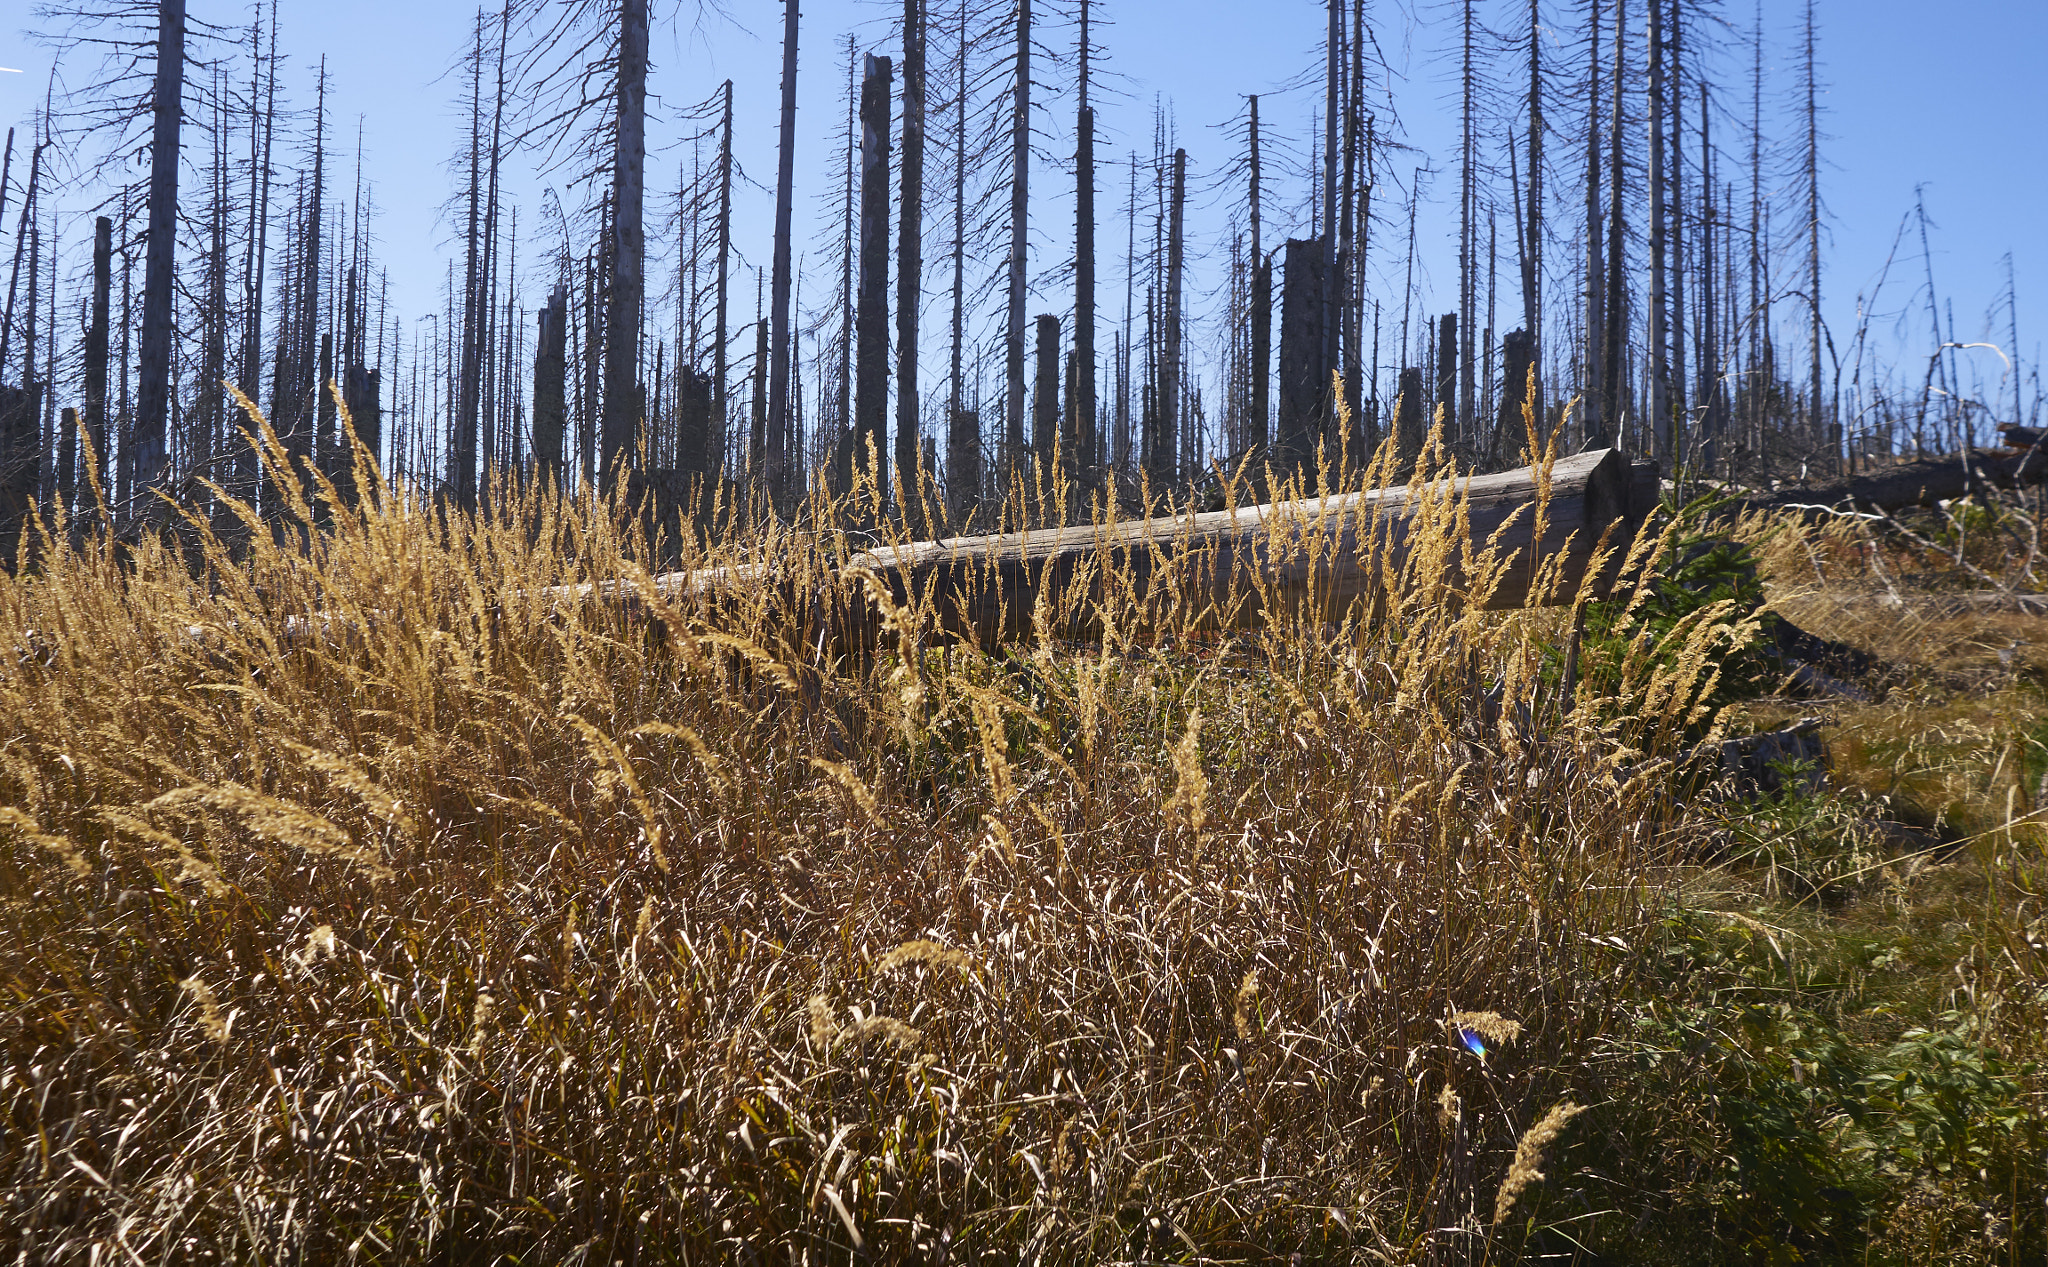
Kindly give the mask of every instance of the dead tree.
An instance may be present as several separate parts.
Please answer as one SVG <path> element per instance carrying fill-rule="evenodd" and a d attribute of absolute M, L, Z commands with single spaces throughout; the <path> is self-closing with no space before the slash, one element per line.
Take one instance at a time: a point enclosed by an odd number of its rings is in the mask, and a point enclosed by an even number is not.
<path fill-rule="evenodd" d="M 532 416 L 534 456 L 540 474 L 559 483 L 562 479 L 566 417 L 566 330 L 568 318 L 567 284 L 557 283 L 537 317 Z"/>
<path fill-rule="evenodd" d="M 1299 472 L 1314 461 L 1317 442 L 1323 431 L 1330 370 L 1325 335 L 1330 308 L 1328 259 L 1321 239 L 1291 239 L 1285 245 L 1279 364 L 1279 400 L 1274 452 L 1276 466 L 1282 475 Z"/>
<path fill-rule="evenodd" d="M 1077 134 L 1076 139 L 1076 248 L 1075 265 L 1074 368 L 1070 375 L 1072 399 L 1064 448 L 1069 470 L 1096 466 L 1101 461 L 1097 452 L 1095 318 L 1095 209 L 1094 110 L 1089 106 L 1090 0 L 1080 0 L 1079 18 Z"/>
<path fill-rule="evenodd" d="M 764 463 L 769 489 L 781 491 L 787 458 L 782 448 L 789 394 L 791 262 L 797 73 L 798 65 L 799 0 L 785 0 L 778 162 L 771 282 L 769 372 Z"/>
<path fill-rule="evenodd" d="M 1024 417 L 1026 398 L 1025 369 L 1025 316 L 1028 246 L 1028 189 L 1030 158 L 1030 104 L 1031 0 L 1016 0 L 1016 45 L 1013 90 L 1010 242 L 1007 281 L 1005 407 L 1005 464 L 1016 464 L 1025 452 Z"/>
<path fill-rule="evenodd" d="M 153 117 L 147 239 L 137 405 L 133 439 L 135 480 L 141 487 L 161 487 L 168 474 L 168 423 L 176 242 L 186 24 L 185 0 L 159 0 L 155 75 L 151 108 Z"/>
<path fill-rule="evenodd" d="M 872 460 L 873 477 L 883 497 L 888 489 L 887 403 L 889 374 L 888 353 L 888 300 L 890 92 L 893 68 L 889 58 L 869 56 L 865 59 L 861 99 L 861 190 L 856 325 L 854 428 L 849 437 L 851 468 Z"/>
<path fill-rule="evenodd" d="M 918 381 L 919 320 L 922 295 L 922 213 L 925 118 L 925 0 L 905 0 L 903 23 L 903 105 L 897 313 L 897 384 L 895 449 L 897 476 L 903 488 L 902 510 L 907 524 L 920 499 L 916 481 L 919 473 L 920 401 Z"/>
<path fill-rule="evenodd" d="M 1178 148 L 1174 151 L 1170 194 L 1163 324 L 1163 343 L 1159 368 L 1159 397 L 1155 404 L 1158 430 L 1150 455 L 1152 460 L 1151 479 L 1156 488 L 1172 484 L 1178 477 L 1180 426 L 1181 367 L 1183 356 L 1182 302 L 1184 261 L 1184 218 L 1186 195 L 1186 151 Z"/>
<path fill-rule="evenodd" d="M 1272 353 L 1271 342 L 1271 261 L 1263 252 L 1261 232 L 1261 175 L 1259 98 L 1256 94 L 1249 98 L 1249 198 L 1251 289 L 1250 308 L 1249 429 L 1246 436 L 1246 450 L 1263 449 L 1267 444 L 1270 421 L 1269 386 Z"/>
<path fill-rule="evenodd" d="M 644 283 L 644 242 L 643 225 L 646 95 L 648 63 L 648 0 L 620 0 L 612 179 L 610 260 L 604 347 L 604 385 L 601 432 L 601 480 L 614 480 L 627 456 L 644 410 L 638 365 Z"/>

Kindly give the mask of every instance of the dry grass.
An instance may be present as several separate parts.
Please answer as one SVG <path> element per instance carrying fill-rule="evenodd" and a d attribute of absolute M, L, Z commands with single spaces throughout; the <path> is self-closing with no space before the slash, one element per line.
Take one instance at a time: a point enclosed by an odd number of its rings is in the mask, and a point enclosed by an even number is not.
<path fill-rule="evenodd" d="M 1475 1239 L 1524 1138 L 1551 1105 L 1598 1095 L 1589 1054 L 1626 999 L 1623 945 L 1656 919 L 1657 745 L 1706 688 L 1717 625 L 1694 626 L 1694 649 L 1562 714 L 1545 668 L 1559 613 L 1459 614 L 1439 588 L 1465 544 L 1449 485 L 1431 485 L 1434 512 L 1379 621 L 1287 622 L 1224 640 L 1105 591 L 1100 645 L 1025 644 L 1000 657 L 929 642 L 930 610 L 890 613 L 898 638 L 874 657 L 825 660 L 785 596 L 810 586 L 844 603 L 837 511 L 814 502 L 801 532 L 742 515 L 717 547 L 677 546 L 695 564 L 772 561 L 803 583 L 710 608 L 679 599 L 565 605 L 549 587 L 643 580 L 663 550 L 600 505 L 508 490 L 478 518 L 384 491 L 360 513 L 320 502 L 226 540 L 195 518 L 182 542 L 46 539 L 39 567 L 0 581 L 0 804 L 1 1240 L 23 1261 L 794 1261 L 1409 1260 Z M 1458 1039 L 1475 1014 L 1494 1043 L 1483 1058 Z"/>

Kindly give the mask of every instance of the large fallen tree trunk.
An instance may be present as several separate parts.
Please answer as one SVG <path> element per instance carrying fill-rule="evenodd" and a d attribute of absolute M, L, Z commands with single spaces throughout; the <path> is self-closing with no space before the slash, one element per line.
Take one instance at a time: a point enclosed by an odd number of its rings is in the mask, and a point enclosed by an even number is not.
<path fill-rule="evenodd" d="M 2041 482 L 2048 469 L 2048 450 L 2029 449 L 2016 452 L 1972 451 L 1965 456 L 1904 461 L 1858 475 L 1787 486 L 1745 498 L 1738 505 L 1744 509 L 1780 509 L 1810 507 L 1872 511 L 1924 507 L 1997 488 L 2008 489 Z"/>
<path fill-rule="evenodd" d="M 870 647 L 885 623 L 884 606 L 925 611 L 939 637 L 992 647 L 1037 637 L 1093 639 L 1106 607 L 1136 614 L 1132 623 L 1185 630 L 1249 627 L 1280 612 L 1329 621 L 1425 583 L 1435 606 L 1506 609 L 1571 601 L 1598 558 L 1597 588 L 1608 586 L 1658 495 L 1657 470 L 1609 449 L 1557 460 L 1553 466 L 1211 512 L 887 546 L 852 555 L 836 568 L 838 583 L 790 578 L 773 564 L 672 573 L 656 578 L 654 587 L 670 600 L 713 607 L 765 597 L 805 644 Z M 599 593 L 633 602 L 631 586 L 563 591 L 580 599 Z"/>

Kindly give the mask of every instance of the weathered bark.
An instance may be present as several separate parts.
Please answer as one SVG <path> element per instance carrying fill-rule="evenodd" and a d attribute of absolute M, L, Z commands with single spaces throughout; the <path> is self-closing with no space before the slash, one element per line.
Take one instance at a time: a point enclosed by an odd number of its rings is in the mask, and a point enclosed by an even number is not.
<path fill-rule="evenodd" d="M 89 320 L 84 349 L 84 434 L 104 492 L 107 425 L 112 239 L 112 222 L 108 216 L 96 217 L 92 263 L 93 273 Z"/>
<path fill-rule="evenodd" d="M 949 513 L 954 523 L 964 522 L 978 501 L 982 480 L 979 414 L 964 408 L 963 390 L 966 206 L 965 191 L 968 162 L 967 100 L 968 96 L 969 30 L 965 0 L 961 0 L 956 65 L 953 194 L 953 268 L 946 460 L 946 494 Z"/>
<path fill-rule="evenodd" d="M 856 323 L 854 430 L 848 438 L 852 468 L 873 461 L 873 477 L 883 497 L 888 495 L 887 399 L 888 395 L 888 302 L 890 91 L 893 67 L 889 58 L 866 57 L 861 96 L 861 189 Z"/>
<path fill-rule="evenodd" d="M 643 224 L 646 94 L 648 63 L 648 0 L 621 0 L 613 163 L 611 260 L 607 300 L 601 454 L 603 468 L 600 478 L 609 481 L 617 478 L 617 469 L 627 458 L 644 410 L 638 363 L 644 283 L 644 243 Z"/>
<path fill-rule="evenodd" d="M 383 439 L 381 391 L 381 371 L 357 362 L 346 367 L 342 389 L 351 428 L 362 455 L 374 464 L 380 457 Z M 337 460 L 337 481 L 349 504 L 360 505 L 364 491 L 356 475 L 357 456 L 344 434 Z"/>
<path fill-rule="evenodd" d="M 1060 417 L 1059 362 L 1060 327 L 1058 316 L 1042 313 L 1036 319 L 1036 345 L 1032 441 L 1035 454 L 1043 462 L 1050 464 L 1055 451 Z"/>
<path fill-rule="evenodd" d="M 1017 34 L 1013 88 L 1010 248 L 1007 269 L 1005 412 L 1005 465 L 1017 462 L 1024 452 L 1025 368 L 1025 316 L 1028 246 L 1028 184 L 1030 157 L 1030 100 L 1031 0 L 1017 0 L 1016 22 Z"/>
<path fill-rule="evenodd" d="M 1074 369 L 1071 375 L 1072 399 L 1063 449 L 1069 470 L 1098 466 L 1101 459 L 1097 450 L 1095 318 L 1096 261 L 1095 256 L 1095 208 L 1094 111 L 1088 104 L 1088 0 L 1081 0 L 1080 103 L 1077 113 L 1075 310 L 1074 317 Z"/>
<path fill-rule="evenodd" d="M 1525 410 L 1533 391 L 1532 371 L 1535 364 L 1535 341 L 1526 329 L 1508 332 L 1503 341 L 1504 368 L 1503 389 L 1496 424 L 1494 448 L 1497 453 L 1513 453 L 1518 444 L 1526 444 Z"/>
<path fill-rule="evenodd" d="M 1183 516 L 907 544 L 870 551 L 847 560 L 841 576 L 888 588 L 899 604 L 929 602 L 938 615 L 940 637 L 994 647 L 1045 637 L 1085 639 L 1100 635 L 1096 620 L 1109 585 L 1126 586 L 1150 620 L 1165 620 L 1167 603 L 1200 613 L 1205 627 L 1254 627 L 1282 613 L 1331 620 L 1385 603 L 1385 585 L 1406 553 L 1417 503 L 1406 484 L 1356 493 Z M 1476 601 L 1488 610 L 1570 602 L 1594 564 L 1603 539 L 1608 550 L 1593 589 L 1605 593 L 1655 497 L 1656 468 L 1630 464 L 1612 449 L 1559 459 L 1548 472 L 1549 499 L 1541 540 L 1535 538 L 1538 473 L 1528 468 L 1434 484 L 1428 493 L 1435 502 L 1454 492 L 1465 509 L 1474 543 L 1494 544 L 1505 564 L 1497 583 L 1479 594 L 1455 568 L 1436 603 L 1450 609 Z M 803 590 L 765 565 L 658 576 L 655 589 L 672 599 L 717 606 L 731 596 L 771 591 L 774 607 L 799 620 L 824 619 L 823 627 L 805 633 L 840 651 L 873 648 L 881 631 L 873 603 L 835 601 L 828 591 Z M 560 601 L 587 601 L 601 592 L 613 601 L 636 601 L 630 588 L 555 590 Z M 1531 583 L 1542 566 L 1562 556 L 1559 587 L 1536 590 Z"/>
<path fill-rule="evenodd" d="M 1664 0 L 1648 0 L 1649 109 L 1648 182 L 1649 315 L 1648 346 L 1649 414 L 1656 455 L 1666 462 L 1673 461 L 1673 431 L 1668 392 L 1668 335 L 1667 226 L 1665 178 L 1665 126 Z"/>
<path fill-rule="evenodd" d="M 922 218 L 925 117 L 925 55 L 924 0 L 904 0 L 903 114 L 901 132 L 901 189 L 899 206 L 897 329 L 896 469 L 904 491 L 902 509 L 907 519 L 921 502 L 915 483 L 919 473 L 920 399 L 918 380 L 919 322 L 922 294 Z"/>
<path fill-rule="evenodd" d="M 139 487 L 158 488 L 168 476 L 167 434 L 173 309 L 186 15 L 185 0 L 159 0 L 155 78 L 152 96 L 151 174 L 148 201 L 148 226 L 136 414 L 132 439 L 134 477 Z"/>
<path fill-rule="evenodd" d="M 1249 98 L 1249 138 L 1251 291 L 1250 306 L 1249 428 L 1246 438 L 1248 450 L 1266 448 L 1270 421 L 1269 379 L 1272 360 L 1271 335 L 1271 263 L 1263 251 L 1261 232 L 1261 173 L 1259 99 L 1256 94 Z"/>
<path fill-rule="evenodd" d="M 1170 194 L 1166 289 L 1164 298 L 1163 339 L 1159 377 L 1159 398 L 1155 405 L 1157 428 L 1152 457 L 1151 479 L 1155 487 L 1166 487 L 1179 478 L 1181 368 L 1183 357 L 1182 299 L 1185 249 L 1184 219 L 1186 196 L 1186 151 L 1178 148 L 1174 152 Z"/>
<path fill-rule="evenodd" d="M 538 313 L 533 395 L 532 427 L 534 454 L 540 474 L 559 483 L 563 476 L 564 443 L 566 431 L 566 397 L 568 296 L 566 283 L 558 283 Z"/>
<path fill-rule="evenodd" d="M 0 567 L 14 568 L 35 493 L 39 455 L 37 411 L 43 386 L 30 379 L 18 388 L 0 384 Z"/>
<path fill-rule="evenodd" d="M 1425 394 L 1421 369 L 1409 367 L 1401 370 L 1394 412 L 1395 417 L 1394 434 L 1397 469 L 1405 471 L 1417 460 L 1427 439 L 1428 426 L 1425 411 Z"/>
<path fill-rule="evenodd" d="M 799 18 L 799 0 L 785 0 L 784 34 L 776 200 L 771 275 L 768 399 L 762 460 L 770 491 L 780 492 L 785 476 L 784 434 L 789 395 L 791 256 Z"/>
<path fill-rule="evenodd" d="M 707 454 L 708 470 L 715 472 L 722 468 L 725 456 L 724 443 L 727 420 L 728 359 L 729 263 L 730 256 L 733 118 L 733 82 L 728 78 L 723 85 L 724 101 L 720 153 L 720 194 L 715 292 L 714 341 L 712 380 L 711 433 Z"/>
<path fill-rule="evenodd" d="M 1285 246 L 1280 348 L 1278 417 L 1273 449 L 1277 471 L 1286 475 L 1314 461 L 1317 441 L 1324 428 L 1329 379 L 1325 334 L 1330 309 L 1328 255 L 1320 239 L 1292 239 Z"/>
<path fill-rule="evenodd" d="M 1459 314 L 1453 312 L 1443 314 L 1439 322 L 1436 389 L 1434 403 L 1442 413 L 1447 442 L 1455 438 L 1458 403 L 1460 345 L 1459 340 Z"/>

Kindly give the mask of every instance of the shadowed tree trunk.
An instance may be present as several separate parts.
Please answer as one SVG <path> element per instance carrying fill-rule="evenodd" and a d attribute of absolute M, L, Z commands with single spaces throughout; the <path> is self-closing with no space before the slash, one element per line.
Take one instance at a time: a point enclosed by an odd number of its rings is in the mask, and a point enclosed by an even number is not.
<path fill-rule="evenodd" d="M 1034 386 L 1032 442 L 1035 454 L 1044 462 L 1050 463 L 1054 452 L 1060 413 L 1058 361 L 1060 336 L 1058 317 L 1042 313 L 1036 319 L 1036 361 Z"/>
<path fill-rule="evenodd" d="M 1181 364 L 1183 356 L 1182 298 L 1184 258 L 1184 219 L 1186 184 L 1186 150 L 1175 149 L 1170 190 L 1166 290 L 1164 298 L 1164 335 L 1159 377 L 1159 399 L 1155 405 L 1158 421 L 1156 442 L 1150 455 L 1153 459 L 1152 482 L 1156 488 L 1171 484 L 1178 478 L 1180 427 Z"/>
<path fill-rule="evenodd" d="M 1292 474 L 1313 461 L 1316 442 L 1322 431 L 1329 377 L 1324 333 L 1329 317 L 1329 277 L 1326 252 L 1321 239 L 1293 239 L 1285 244 L 1280 350 L 1278 415 L 1274 449 L 1278 474 Z"/>
<path fill-rule="evenodd" d="M 883 498 L 888 494 L 887 404 L 889 381 L 888 344 L 889 146 L 891 59 L 870 56 L 865 59 L 861 101 L 861 194 L 856 324 L 855 393 L 855 428 L 849 439 L 853 468 L 872 459 L 874 478 Z"/>
<path fill-rule="evenodd" d="M 1074 339 L 1074 368 L 1070 375 L 1072 400 L 1065 443 L 1066 461 L 1070 470 L 1098 465 L 1096 411 L 1095 296 L 1096 291 L 1094 113 L 1089 104 L 1089 0 L 1080 0 L 1076 172 L 1076 235 Z"/>
<path fill-rule="evenodd" d="M 540 474 L 559 483 L 562 479 L 566 420 L 566 336 L 568 295 L 566 283 L 557 283 L 538 315 L 532 413 L 533 450 Z"/>
<path fill-rule="evenodd" d="M 906 524 L 920 500 L 915 483 L 918 476 L 921 402 L 918 384 L 918 343 L 922 280 L 922 212 L 925 115 L 925 55 L 924 0 L 904 0 L 903 98 L 897 329 L 896 467 L 904 492 L 902 507 Z"/>
<path fill-rule="evenodd" d="M 1017 0 L 1016 20 L 1017 32 L 1013 94 L 1010 244 L 1007 281 L 1005 408 L 1005 464 L 1015 463 L 1024 453 L 1025 367 L 1025 315 L 1028 239 L 1028 184 L 1030 157 L 1030 86 L 1031 18 L 1030 0 Z"/>
<path fill-rule="evenodd" d="M 136 415 L 133 439 L 135 481 L 142 487 L 159 487 L 168 476 L 168 421 L 175 254 L 186 13 L 184 0 L 159 0 L 155 84 L 152 93 L 152 131 L 147 240 Z"/>
<path fill-rule="evenodd" d="M 799 0 L 785 0 L 784 34 L 776 201 L 771 275 L 768 398 L 763 460 L 769 488 L 779 493 L 784 477 L 785 456 L 782 441 L 789 394 L 791 258 L 796 100 L 798 62 Z"/>
<path fill-rule="evenodd" d="M 105 481 L 108 387 L 112 238 L 112 221 L 108 216 L 96 217 L 92 263 L 93 270 L 90 315 L 84 350 L 84 424 L 85 440 L 100 471 L 100 480 Z"/>
<path fill-rule="evenodd" d="M 1270 420 L 1269 381 L 1271 365 L 1271 262 L 1263 252 L 1261 232 L 1261 176 L 1259 97 L 1250 96 L 1249 130 L 1251 286 L 1249 396 L 1249 427 L 1246 437 L 1247 451 L 1266 447 Z"/>
<path fill-rule="evenodd" d="M 613 170 L 611 262 L 605 328 L 605 374 L 601 445 L 604 480 L 616 480 L 616 467 L 626 459 L 644 409 L 638 373 L 644 260 L 643 226 L 646 82 L 648 66 L 648 0 L 621 0 Z"/>

